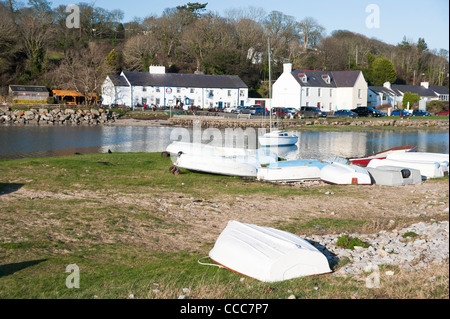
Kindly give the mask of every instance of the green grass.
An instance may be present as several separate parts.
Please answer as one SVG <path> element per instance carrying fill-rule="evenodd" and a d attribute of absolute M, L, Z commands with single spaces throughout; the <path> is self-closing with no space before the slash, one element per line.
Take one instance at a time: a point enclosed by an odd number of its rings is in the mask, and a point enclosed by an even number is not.
<path fill-rule="evenodd" d="M 399 296 L 388 292 L 368 290 L 360 280 L 329 275 L 305 277 L 271 284 L 259 282 L 222 268 L 200 265 L 196 260 L 206 256 L 215 243 L 213 238 L 197 238 L 196 247 L 173 248 L 170 243 L 182 241 L 195 223 L 186 222 L 188 217 L 179 218 L 167 214 L 188 203 L 208 206 L 220 193 L 231 199 L 223 199 L 225 208 L 227 202 L 248 195 L 253 198 L 285 200 L 311 196 L 330 201 L 330 195 L 324 195 L 332 186 L 304 188 L 258 182 L 251 179 L 194 173 L 184 170 L 177 177 L 168 170 L 172 163 L 170 158 L 162 158 L 159 153 L 114 153 L 77 155 L 61 157 L 0 160 L 0 298 L 85 298 L 90 299 L 99 298 L 124 299 L 133 294 L 138 298 L 175 298 L 184 293 L 182 288 L 189 288 L 188 298 L 270 299 L 277 298 L 284 299 L 292 295 L 298 298 L 352 298 L 356 290 L 361 297 L 375 298 Z M 303 211 L 300 204 L 296 218 L 284 219 L 281 211 L 278 217 L 267 221 L 267 225 L 298 234 L 306 233 L 353 232 L 366 226 L 371 217 L 304 217 L 311 213 Z M 80 272 L 80 288 L 68 289 L 65 284 L 67 276 L 66 267 L 71 264 L 79 265 Z M 358 196 L 357 187 L 333 186 L 334 198 L 351 194 Z M 448 296 L 448 290 L 437 287 L 432 293 L 439 298 Z M 165 212 L 161 212 L 155 202 L 161 199 L 170 204 Z M 245 212 L 214 212 L 216 217 L 223 213 L 240 214 L 245 218 Z M 197 219 L 200 225 L 203 219 Z M 346 262 L 341 261 L 338 267 Z"/>
<path fill-rule="evenodd" d="M 346 235 L 341 235 L 340 237 L 339 235 L 336 244 L 336 246 L 347 249 L 354 250 L 355 246 L 359 246 L 363 248 L 367 248 L 371 245 L 367 243 L 358 238 L 354 238 L 350 236 Z"/>

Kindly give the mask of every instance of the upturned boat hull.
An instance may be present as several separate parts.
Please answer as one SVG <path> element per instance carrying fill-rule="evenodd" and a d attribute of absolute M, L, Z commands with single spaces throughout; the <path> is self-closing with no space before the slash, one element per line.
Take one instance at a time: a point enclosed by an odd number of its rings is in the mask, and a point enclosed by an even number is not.
<path fill-rule="evenodd" d="M 321 180 L 331 184 L 338 184 L 342 185 L 351 184 L 368 185 L 372 184 L 371 178 L 368 172 L 365 168 L 354 165 L 349 165 L 341 163 L 334 162 L 326 166 L 321 169 Z"/>
<path fill-rule="evenodd" d="M 416 150 L 416 146 L 399 146 L 401 147 L 396 147 L 380 152 L 376 153 L 363 157 L 350 159 L 351 164 L 359 165 L 364 167 L 368 165 L 371 160 L 376 159 L 384 159 L 390 154 L 395 154 L 399 153 L 401 154 L 407 152 L 413 152 Z"/>
<path fill-rule="evenodd" d="M 249 277 L 265 282 L 274 282 L 286 280 L 298 277 L 328 273 L 331 272 L 327 258 L 317 249 L 307 241 L 293 234 L 272 228 L 237 222 L 238 221 L 230 221 L 218 238 L 213 248 L 209 253 L 209 257 L 217 263 L 231 270 Z"/>

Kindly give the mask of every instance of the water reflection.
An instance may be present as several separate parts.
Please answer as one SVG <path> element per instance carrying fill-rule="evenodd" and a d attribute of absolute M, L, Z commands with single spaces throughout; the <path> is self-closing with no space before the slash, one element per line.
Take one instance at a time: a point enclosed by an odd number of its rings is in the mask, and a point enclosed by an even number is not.
<path fill-rule="evenodd" d="M 35 156 L 53 156 L 106 152 L 110 150 L 114 152 L 162 152 L 174 140 L 211 142 L 215 144 L 231 145 L 253 149 L 258 147 L 256 136 L 263 134 L 264 130 L 253 130 L 231 129 L 223 130 L 213 129 L 203 130 L 195 137 L 192 129 L 185 129 L 166 127 L 110 126 L 74 126 L 56 125 L 54 126 L 0 126 L 0 158 L 15 158 Z M 393 147 L 405 145 L 417 145 L 417 151 L 428 152 L 449 153 L 449 131 L 425 131 L 407 132 L 383 131 L 381 132 L 293 132 L 300 137 L 298 143 L 294 146 L 279 148 L 280 155 L 289 159 L 321 159 L 329 157 L 357 157 L 385 150 Z M 243 135 L 247 136 L 242 141 L 238 141 L 237 137 Z"/>

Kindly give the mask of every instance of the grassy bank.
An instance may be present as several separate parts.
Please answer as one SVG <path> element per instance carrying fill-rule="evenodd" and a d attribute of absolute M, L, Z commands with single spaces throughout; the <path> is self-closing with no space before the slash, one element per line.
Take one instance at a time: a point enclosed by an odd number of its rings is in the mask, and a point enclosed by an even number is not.
<path fill-rule="evenodd" d="M 350 232 L 370 232 L 392 229 L 392 219 L 397 227 L 419 221 L 448 220 L 448 213 L 443 213 L 442 202 L 448 206 L 448 178 L 428 181 L 416 187 L 339 186 L 323 185 L 277 185 L 238 178 L 195 173 L 183 170 L 179 177 L 170 173 L 171 159 L 161 157 L 159 153 L 108 153 L 46 158 L 32 158 L 0 161 L 0 298 L 128 298 L 131 293 L 137 298 L 176 298 L 182 294 L 192 298 L 286 298 L 293 294 L 298 298 L 448 298 L 448 265 L 436 265 L 427 271 L 407 272 L 391 267 L 384 268 L 396 271 L 397 277 L 381 277 L 381 287 L 377 289 L 366 288 L 364 280 L 354 277 L 340 277 L 333 274 L 300 278 L 268 285 L 224 269 L 199 264 L 197 260 L 207 255 L 228 221 L 233 219 L 286 230 L 299 235 Z M 68 289 L 65 284 L 68 275 L 65 271 L 68 264 L 78 264 L 80 271 L 80 289 Z M 421 205 L 427 205 L 427 214 L 419 214 Z M 430 283 L 431 276 L 439 279 Z M 392 200 L 386 201 L 388 195 Z"/>

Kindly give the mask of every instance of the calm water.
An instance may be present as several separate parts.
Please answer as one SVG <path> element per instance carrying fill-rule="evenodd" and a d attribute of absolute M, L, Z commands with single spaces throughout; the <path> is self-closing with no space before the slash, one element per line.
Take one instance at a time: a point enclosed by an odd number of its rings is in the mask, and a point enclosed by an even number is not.
<path fill-rule="evenodd" d="M 70 155 L 76 153 L 102 153 L 110 150 L 114 152 L 161 152 L 174 140 L 181 140 L 194 139 L 192 130 L 164 127 L 101 126 L 0 126 L 0 158 L 18 158 L 22 157 Z M 357 157 L 404 145 L 417 145 L 417 151 L 444 153 L 449 153 L 449 131 L 429 131 L 403 132 L 386 131 L 382 132 L 294 132 L 300 137 L 297 145 L 278 149 L 279 155 L 291 159 L 301 158 L 308 159 L 322 159 L 328 157 Z M 230 140 L 230 131 L 214 129 L 202 131 L 202 142 L 216 140 L 227 145 Z M 246 137 L 244 147 L 251 148 L 257 148 L 256 137 Z M 211 135 L 217 138 L 212 140 Z"/>

